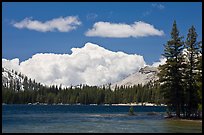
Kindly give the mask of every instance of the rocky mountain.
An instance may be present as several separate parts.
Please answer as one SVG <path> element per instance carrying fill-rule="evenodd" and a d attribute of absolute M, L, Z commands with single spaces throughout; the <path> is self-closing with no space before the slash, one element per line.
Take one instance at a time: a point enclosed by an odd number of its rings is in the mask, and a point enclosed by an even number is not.
<path fill-rule="evenodd" d="M 123 85 L 127 86 L 131 86 L 139 84 L 142 84 L 143 85 L 149 82 L 150 81 L 154 81 L 158 79 L 157 72 L 158 74 L 158 70 L 157 67 L 153 67 L 147 66 L 143 68 L 142 68 L 137 72 L 132 74 L 120 81 L 116 82 L 111 85 L 111 89 L 114 89 L 116 85 L 119 86 Z"/>
<path fill-rule="evenodd" d="M 3 68 L 2 66 L 2 84 L 4 85 L 8 85 L 9 86 L 11 82 L 16 82 L 23 83 L 23 77 L 16 72 L 17 71 L 6 69 L 8 68 Z"/>
<path fill-rule="evenodd" d="M 25 77 L 25 76 L 20 73 L 17 72 L 13 70 L 10 70 L 6 68 L 2 67 L 2 85 L 6 87 L 10 87 L 12 85 L 16 87 L 16 89 L 20 90 L 24 90 L 24 85 L 23 85 Z"/>

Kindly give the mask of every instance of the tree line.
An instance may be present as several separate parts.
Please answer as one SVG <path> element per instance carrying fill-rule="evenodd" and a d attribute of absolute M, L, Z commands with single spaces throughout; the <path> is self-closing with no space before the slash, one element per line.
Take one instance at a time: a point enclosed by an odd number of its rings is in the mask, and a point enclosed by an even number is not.
<path fill-rule="evenodd" d="M 78 104 L 78 103 L 87 105 L 88 104 L 112 104 L 127 103 L 131 103 L 135 102 L 138 103 L 142 103 L 146 102 L 153 103 L 160 105 L 164 101 L 160 93 L 158 80 L 157 82 L 150 82 L 145 85 L 140 84 L 132 86 L 115 86 L 115 90 L 111 90 L 111 83 L 107 88 L 105 85 L 101 87 L 84 85 L 79 85 L 79 87 L 73 87 L 61 88 L 61 86 L 54 85 L 50 86 L 44 86 L 41 84 L 31 80 L 24 79 L 23 85 L 25 90 L 19 90 L 19 84 L 14 84 L 16 83 L 11 81 L 10 86 L 2 85 L 2 102 L 8 104 L 24 104 L 33 103 L 40 102 L 38 103 L 56 104 L 60 103 L 67 104 Z"/>

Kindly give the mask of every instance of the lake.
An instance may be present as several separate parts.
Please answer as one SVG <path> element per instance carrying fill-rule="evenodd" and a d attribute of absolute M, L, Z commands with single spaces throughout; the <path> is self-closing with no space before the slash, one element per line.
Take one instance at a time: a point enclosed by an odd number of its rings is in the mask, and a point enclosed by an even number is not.
<path fill-rule="evenodd" d="M 136 114 L 132 116 L 128 115 L 129 106 L 104 106 L 100 105 L 96 106 L 84 105 L 2 105 L 2 132 L 5 133 L 184 133 L 202 133 L 202 122 L 192 121 L 170 120 L 164 119 L 166 108 L 165 106 L 134 106 L 134 110 Z M 150 115 L 149 112 L 157 112 L 156 115 Z"/>

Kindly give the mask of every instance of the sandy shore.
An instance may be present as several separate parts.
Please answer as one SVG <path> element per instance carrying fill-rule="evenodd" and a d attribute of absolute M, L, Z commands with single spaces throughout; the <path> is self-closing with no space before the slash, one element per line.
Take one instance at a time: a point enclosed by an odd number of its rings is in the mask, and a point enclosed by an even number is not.
<path fill-rule="evenodd" d="M 150 103 L 144 102 L 146 103 L 133 103 L 119 104 L 103 104 L 101 105 L 110 106 L 110 105 L 113 106 L 168 106 L 164 104 L 157 105 L 157 104 Z M 28 105 L 48 105 L 48 103 L 41 103 L 38 102 L 34 103 L 28 103 Z M 67 104 L 57 103 L 58 104 L 54 103 L 51 105 L 71 105 L 71 104 Z M 98 104 L 90 104 L 89 105 L 95 106 Z M 77 104 L 73 104 L 74 105 L 83 105 L 79 103 Z M 6 103 L 2 103 L 2 105 L 8 105 Z"/>
<path fill-rule="evenodd" d="M 134 103 L 120 104 L 112 104 L 112 106 L 167 106 L 164 104 L 159 105 L 151 103 L 150 103 L 144 102 L 146 103 L 141 104 L 143 103 Z"/>

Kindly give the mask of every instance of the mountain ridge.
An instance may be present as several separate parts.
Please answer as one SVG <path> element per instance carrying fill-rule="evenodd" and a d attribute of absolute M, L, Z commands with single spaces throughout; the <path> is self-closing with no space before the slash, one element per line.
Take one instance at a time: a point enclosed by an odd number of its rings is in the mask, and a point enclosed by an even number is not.
<path fill-rule="evenodd" d="M 132 74 L 131 74 L 125 78 L 112 84 L 111 85 L 111 89 L 114 89 L 116 85 L 117 86 L 131 86 L 141 84 L 143 85 L 146 84 L 151 81 L 155 81 L 158 80 L 158 75 L 157 77 L 158 72 L 159 72 L 157 67 L 147 66 L 144 67 L 139 70 L 139 71 Z"/>

